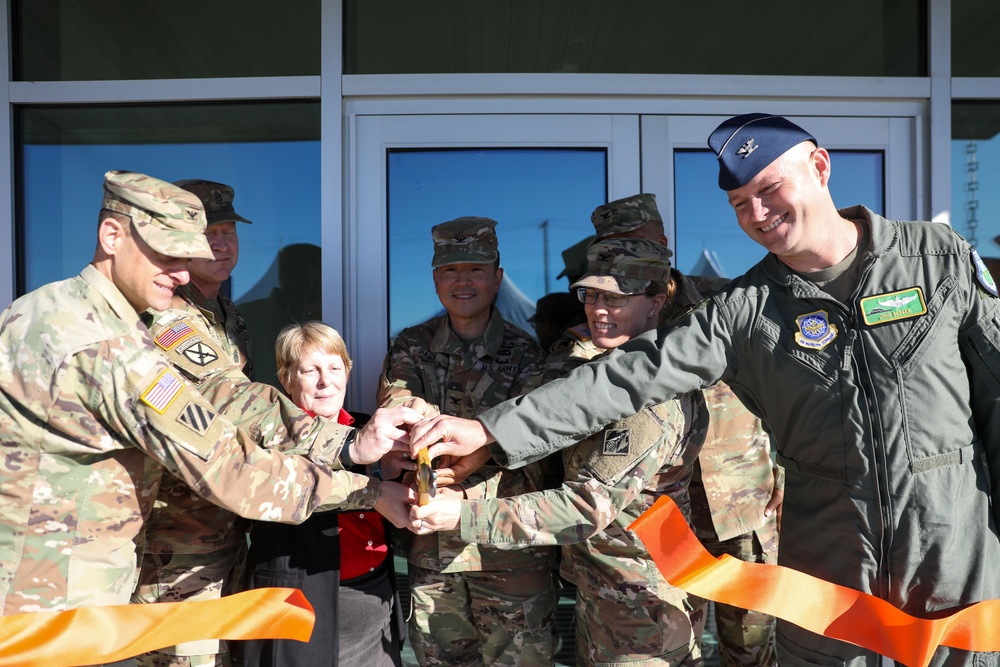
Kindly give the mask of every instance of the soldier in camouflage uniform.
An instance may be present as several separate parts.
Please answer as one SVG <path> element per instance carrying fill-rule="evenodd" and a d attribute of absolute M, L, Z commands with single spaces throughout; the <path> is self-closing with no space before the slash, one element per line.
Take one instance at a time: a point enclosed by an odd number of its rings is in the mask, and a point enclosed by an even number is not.
<path fill-rule="evenodd" d="M 379 405 L 388 407 L 415 395 L 421 397 L 445 414 L 472 418 L 483 410 L 531 389 L 540 377 L 542 351 L 528 334 L 505 321 L 493 305 L 504 272 L 499 267 L 495 221 L 485 218 L 461 218 L 433 227 L 434 254 L 432 263 L 435 287 L 446 314 L 400 332 L 386 357 L 379 392 Z M 414 538 L 409 550 L 409 576 L 412 595 L 409 639 L 420 665 L 548 665 L 554 661 L 554 612 L 557 598 L 551 564 L 555 551 L 550 547 L 536 547 L 517 552 L 467 545 L 453 531 Z M 463 482 L 457 492 L 467 497 L 482 497 L 484 493 L 509 496 L 538 488 L 540 473 L 536 465 L 502 477 L 496 466 L 485 466 Z"/>
<path fill-rule="evenodd" d="M 778 532 L 776 507 L 780 504 L 783 472 L 771 462 L 769 440 L 758 419 L 748 411 L 724 382 L 703 390 L 711 417 L 710 428 L 691 481 L 692 525 L 705 546 L 714 555 L 728 554 L 748 562 L 776 563 Z M 715 617 L 721 655 L 720 662 L 725 667 L 775 664 L 773 641 L 775 622 L 774 617 L 726 605 L 715 605 Z M 598 238 L 644 238 L 668 247 L 662 220 L 653 194 L 638 194 L 597 207 L 591 217 Z M 585 324 L 569 329 L 553 347 L 546 362 L 545 381 L 562 377 L 574 368 L 603 352 L 592 343 L 589 327 Z M 670 287 L 671 302 L 661 311 L 660 325 L 667 324 L 725 285 L 726 280 L 686 276 L 675 268 L 671 270 Z M 708 601 L 697 600 L 691 616 L 699 626 L 704 626 Z"/>
<path fill-rule="evenodd" d="M 198 178 L 174 182 L 201 199 L 207 219 L 205 234 L 214 259 L 192 259 L 189 264 L 190 282 L 177 288 L 168 311 L 148 311 L 143 316 L 155 341 L 194 385 L 201 390 L 209 379 L 223 373 L 235 374 L 237 382 L 253 379 L 253 365 L 246 325 L 230 298 L 220 290 L 239 260 L 237 222 L 252 223 L 234 210 L 232 186 Z M 142 566 L 133 602 L 148 603 L 167 601 L 213 599 L 230 590 L 230 575 L 240 570 L 246 555 L 248 521 L 198 496 L 176 476 L 168 475 L 163 478 L 149 522 Z M 222 667 L 231 664 L 225 641 L 207 640 L 156 651 L 136 658 L 141 667 Z M 229 408 L 222 412 L 238 425 L 250 415 Z M 174 333 L 184 326 L 192 333 L 185 336 Z"/>
<path fill-rule="evenodd" d="M 709 421 L 702 394 L 695 392 L 647 409 L 615 423 L 563 451 L 565 480 L 559 489 L 509 498 L 474 500 L 437 499 L 410 512 L 418 532 L 459 527 L 462 539 L 475 544 L 492 544 L 508 550 L 539 544 L 563 544 L 562 575 L 577 586 L 576 616 L 578 665 L 586 667 L 638 664 L 668 666 L 702 664 L 696 630 L 687 612 L 687 594 L 665 582 L 643 544 L 627 527 L 663 494 L 669 494 L 686 514 L 689 510 L 688 483 Z M 670 268 L 668 251 L 656 242 L 634 239 L 597 240 L 589 249 L 589 271 L 572 286 L 578 290 L 601 354 L 654 327 L 665 301 Z"/>
<path fill-rule="evenodd" d="M 192 387 L 164 356 L 137 314 L 149 308 L 167 309 L 175 287 L 188 281 L 188 259 L 213 257 L 204 235 L 206 217 L 196 196 L 166 182 L 131 172 L 107 172 L 94 261 L 76 277 L 44 286 L 12 303 L 0 316 L 0 471 L 0 608 L 4 615 L 127 603 L 134 587 L 142 533 L 164 470 L 178 476 L 204 497 L 243 517 L 296 523 L 317 510 L 372 507 L 376 502 L 405 506 L 407 490 L 349 473 L 334 475 L 348 458 L 371 462 L 394 446 L 405 447 L 398 425 L 418 422 L 421 413 L 404 407 L 382 413 L 381 424 L 361 430 L 305 419 L 291 425 L 312 460 L 258 447 Z"/>

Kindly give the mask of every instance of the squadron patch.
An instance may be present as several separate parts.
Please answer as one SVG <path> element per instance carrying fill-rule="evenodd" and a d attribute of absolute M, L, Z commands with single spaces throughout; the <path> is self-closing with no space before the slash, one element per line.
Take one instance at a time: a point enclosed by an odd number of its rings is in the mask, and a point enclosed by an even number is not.
<path fill-rule="evenodd" d="M 209 409 L 192 401 L 187 404 L 183 409 L 176 420 L 188 427 L 199 435 L 204 435 L 208 430 L 216 418 L 216 413 Z"/>
<path fill-rule="evenodd" d="M 797 344 L 802 347 L 814 350 L 822 350 L 834 340 L 838 333 L 837 327 L 828 321 L 828 313 L 822 310 L 801 315 L 796 318 L 796 325 L 798 329 L 794 337 Z"/>
<path fill-rule="evenodd" d="M 976 273 L 977 280 L 986 292 L 995 297 L 1000 296 L 997 285 L 989 270 L 975 248 L 972 248 L 971 254 Z"/>
<path fill-rule="evenodd" d="M 865 297 L 859 301 L 864 323 L 869 326 L 893 322 L 924 315 L 927 311 L 926 304 L 921 287 L 914 286 L 909 288 L 893 292 Z"/>
<path fill-rule="evenodd" d="M 170 369 L 165 369 L 157 378 L 152 385 L 145 390 L 141 396 L 141 400 L 162 415 L 184 387 L 184 382 Z"/>
<path fill-rule="evenodd" d="M 630 429 L 607 429 L 605 432 L 605 437 L 603 445 L 602 454 L 606 456 L 628 456 L 630 449 Z"/>
<path fill-rule="evenodd" d="M 154 341 L 158 346 L 165 350 L 169 350 L 177 344 L 195 334 L 195 332 L 189 325 L 182 321 L 180 321 L 159 333 L 155 338 Z"/>
<path fill-rule="evenodd" d="M 215 361 L 219 358 L 217 352 L 211 347 L 199 339 L 186 347 L 179 351 L 190 361 L 199 366 L 205 366 Z"/>

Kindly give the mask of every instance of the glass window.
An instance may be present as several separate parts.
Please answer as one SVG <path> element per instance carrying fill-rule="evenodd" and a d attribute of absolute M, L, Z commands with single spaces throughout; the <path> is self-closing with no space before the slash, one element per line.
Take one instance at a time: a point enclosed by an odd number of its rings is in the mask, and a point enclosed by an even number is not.
<path fill-rule="evenodd" d="M 345 0 L 345 72 L 349 74 L 510 72 L 515 73 L 652 73 L 865 76 L 921 76 L 926 74 L 926 3 L 909 0 L 846 0 L 834 3 L 776 0 L 751 7 L 741 0 L 683 3 L 643 0 L 624 3 L 620 0 L 514 0 L 510 2 L 470 2 L 466 0 L 426 0 L 418 3 L 395 0 Z"/>
<path fill-rule="evenodd" d="M 100 108 L 21 108 L 17 117 L 24 164 L 19 184 L 19 294 L 78 273 L 93 257 L 104 173 L 112 168 L 139 171 L 169 181 L 199 177 L 231 185 L 235 190 L 234 208 L 254 224 L 239 226 L 240 260 L 231 278 L 230 293 L 245 316 L 254 346 L 258 379 L 270 382 L 274 373 L 273 341 L 281 325 L 293 319 L 320 318 L 320 183 L 319 104 L 315 102 L 292 103 L 108 107 Z"/>
<path fill-rule="evenodd" d="M 991 272 L 1000 276 L 1000 101 L 967 102 L 959 101 L 953 104 L 952 121 L 952 227 L 976 246 L 983 258 L 990 258 Z"/>
<path fill-rule="evenodd" d="M 14 81 L 64 81 L 315 75 L 320 74 L 320 0 L 297 0 L 281 4 L 266 0 L 173 0 L 169 2 L 137 2 L 130 0 L 13 0 L 12 21 Z"/>
<path fill-rule="evenodd" d="M 465 149 L 451 150 L 390 150 L 388 155 L 389 321 L 390 336 L 394 336 L 403 328 L 422 322 L 443 311 L 433 288 L 431 261 L 433 255 L 432 226 L 465 215 L 496 219 L 501 263 L 506 275 L 497 302 L 503 316 L 530 333 L 533 329 L 527 320 L 534 312 L 536 300 L 547 293 L 568 290 L 568 282 L 559 276 L 565 266 L 561 252 L 594 232 L 590 220 L 591 211 L 606 200 L 606 151 L 602 149 Z"/>
<path fill-rule="evenodd" d="M 958 77 L 1000 77 L 1000 59 L 996 55 L 996 31 L 1000 23 L 1000 4 L 993 0 L 953 0 L 950 4 L 952 12 L 951 30 L 952 68 L 952 75 Z"/>
<path fill-rule="evenodd" d="M 675 215 L 677 235 L 675 263 L 680 271 L 687 274 L 734 278 L 744 273 L 764 256 L 765 250 L 745 234 L 736 222 L 735 215 L 725 195 L 717 186 L 718 162 L 713 152 L 707 150 L 679 150 L 674 152 L 675 174 Z M 838 206 L 865 205 L 877 213 L 884 214 L 884 157 L 882 151 L 855 151 L 831 150 L 831 169 L 830 192 Z"/>

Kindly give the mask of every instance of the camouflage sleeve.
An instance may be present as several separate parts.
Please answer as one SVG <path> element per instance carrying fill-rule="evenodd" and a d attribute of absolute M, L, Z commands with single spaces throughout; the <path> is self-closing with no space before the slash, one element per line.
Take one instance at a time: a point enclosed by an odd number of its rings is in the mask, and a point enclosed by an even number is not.
<path fill-rule="evenodd" d="M 491 545 L 501 549 L 514 549 L 540 545 L 559 545 L 583 542 L 606 528 L 623 509 L 641 492 L 643 485 L 641 477 L 646 464 L 658 467 L 658 463 L 643 460 L 636 464 L 637 475 L 626 475 L 613 484 L 605 484 L 596 478 L 590 470 L 583 470 L 572 480 L 564 481 L 560 488 L 505 498 L 462 502 L 460 529 L 462 540 L 470 543 Z M 650 460 L 656 457 L 651 451 Z"/>
<path fill-rule="evenodd" d="M 311 418 L 271 385 L 251 382 L 205 327 L 201 320 L 183 311 L 172 309 L 151 315 L 150 334 L 171 363 L 220 413 L 259 445 L 305 456 L 336 469 L 342 469 L 339 453 L 348 428 L 325 420 Z"/>
<path fill-rule="evenodd" d="M 427 395 L 423 380 L 417 369 L 417 365 L 401 336 L 398 336 L 386 356 L 383 365 L 382 374 L 380 378 L 377 401 L 378 407 L 394 407 L 404 404 L 411 396 L 418 396 L 425 399 L 430 403 L 434 403 Z"/>
<path fill-rule="evenodd" d="M 114 426 L 113 431 L 128 432 L 138 447 L 188 484 L 197 494 L 245 518 L 293 523 L 304 521 L 312 511 L 331 509 L 360 509 L 372 507 L 380 492 L 377 480 L 343 471 L 332 471 L 327 467 L 300 457 L 260 448 L 185 382 L 178 371 L 145 350 L 133 355 L 122 354 L 110 340 L 101 354 L 79 354 L 65 371 L 79 375 L 59 384 L 84 394 L 95 393 L 99 396 L 78 395 L 71 400 L 86 405 L 97 405 L 102 419 Z M 110 379 L 110 383 L 91 383 L 90 378 Z"/>

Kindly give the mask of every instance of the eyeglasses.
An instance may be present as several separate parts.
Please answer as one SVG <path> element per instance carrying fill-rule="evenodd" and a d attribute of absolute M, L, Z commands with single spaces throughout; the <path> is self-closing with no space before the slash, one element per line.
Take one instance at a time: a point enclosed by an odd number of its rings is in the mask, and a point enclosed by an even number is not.
<path fill-rule="evenodd" d="M 623 307 L 628 303 L 629 297 L 634 295 L 602 291 L 591 288 L 583 287 L 577 288 L 577 296 L 580 302 L 587 304 L 595 304 L 599 296 L 603 296 L 605 305 L 609 307 Z"/>

